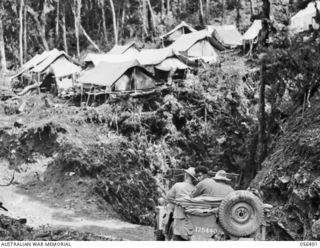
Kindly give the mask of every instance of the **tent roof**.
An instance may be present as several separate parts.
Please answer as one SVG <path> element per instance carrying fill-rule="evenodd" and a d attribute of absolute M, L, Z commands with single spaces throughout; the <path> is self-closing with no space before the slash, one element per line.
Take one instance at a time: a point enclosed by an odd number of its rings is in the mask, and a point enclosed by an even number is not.
<path fill-rule="evenodd" d="M 258 35 L 260 31 L 262 28 L 262 24 L 261 20 L 254 20 L 253 24 L 250 27 L 245 33 L 243 36 L 243 40 L 251 40 L 255 39 Z"/>
<path fill-rule="evenodd" d="M 115 55 L 124 54 L 127 52 L 128 52 L 129 49 L 133 49 L 137 51 L 137 49 L 135 49 L 135 41 L 132 42 L 122 46 L 120 45 L 116 45 L 106 54 L 111 54 Z"/>
<path fill-rule="evenodd" d="M 168 48 L 154 49 L 145 49 L 141 50 L 137 57 L 138 60 L 141 65 L 156 65 L 160 63 L 166 59 L 167 58 L 173 56 L 173 51 L 171 47 L 166 47 Z"/>
<path fill-rule="evenodd" d="M 290 20 L 290 24 L 289 28 L 292 32 L 297 33 L 304 31 L 309 29 L 309 25 L 314 25 L 315 23 L 314 19 L 313 18 L 316 14 L 316 10 L 314 2 L 310 2 L 305 9 L 301 10 L 293 16 Z M 320 11 L 320 1 L 317 1 L 317 7 Z"/>
<path fill-rule="evenodd" d="M 94 68 L 84 73 L 78 80 L 79 82 L 84 84 L 89 83 L 87 84 L 91 83 L 96 85 L 107 86 L 111 86 L 129 69 L 140 65 L 138 61 L 136 60 L 132 60 L 130 61 L 121 62 L 117 63 L 107 62 L 104 61 L 100 63 Z"/>
<path fill-rule="evenodd" d="M 96 66 L 101 62 L 117 63 L 121 63 L 131 61 L 135 59 L 136 57 L 136 55 L 132 54 L 117 54 L 119 55 L 113 54 L 96 54 L 90 53 L 85 57 L 84 61 L 87 62 L 91 62 Z"/>
<path fill-rule="evenodd" d="M 213 33 L 216 38 L 226 47 L 235 47 L 243 44 L 242 43 L 243 38 L 241 34 L 236 27 L 237 26 L 231 25 L 223 25 L 221 26 L 207 26 L 207 30 L 211 33 Z"/>
<path fill-rule="evenodd" d="M 183 21 L 180 24 L 173 29 L 167 33 L 161 36 L 160 35 L 160 39 L 163 39 L 169 36 L 178 30 L 182 28 L 186 28 L 191 32 L 195 32 L 196 30 L 189 25 Z"/>
<path fill-rule="evenodd" d="M 182 62 L 177 58 L 173 57 L 166 59 L 159 64 L 154 67 L 156 68 L 163 71 L 177 70 L 177 69 L 181 70 L 189 68 L 188 67 L 188 66 Z"/>
<path fill-rule="evenodd" d="M 51 67 L 56 77 L 64 77 L 81 71 L 81 68 L 78 66 L 69 61 L 65 56 L 61 56 L 51 64 Z"/>
<path fill-rule="evenodd" d="M 54 62 L 60 57 L 63 56 L 67 58 L 69 58 L 69 57 L 65 52 L 61 51 L 59 51 L 52 53 L 52 54 L 36 66 L 32 69 L 32 72 L 40 73 L 44 71 Z"/>
<path fill-rule="evenodd" d="M 54 49 L 50 51 L 44 51 L 43 53 L 39 54 L 37 54 L 31 59 L 27 62 L 21 67 L 19 72 L 12 77 L 13 78 L 14 78 L 33 68 L 43 61 L 49 57 L 54 54 L 58 54 L 60 52 L 56 49 Z"/>
<path fill-rule="evenodd" d="M 176 52 L 182 52 L 186 51 L 196 43 L 207 38 L 211 45 L 219 50 L 224 50 L 224 46 L 223 48 L 219 43 L 215 41 L 207 30 L 202 30 L 200 31 L 193 32 L 191 33 L 182 35 L 181 37 L 177 39 L 174 43 L 169 46 L 171 48 Z"/>

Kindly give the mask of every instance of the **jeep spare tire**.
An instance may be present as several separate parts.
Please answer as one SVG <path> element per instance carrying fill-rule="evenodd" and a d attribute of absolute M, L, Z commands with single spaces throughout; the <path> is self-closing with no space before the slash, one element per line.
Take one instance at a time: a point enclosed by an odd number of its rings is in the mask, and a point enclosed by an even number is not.
<path fill-rule="evenodd" d="M 220 205 L 218 214 L 220 223 L 224 230 L 231 235 L 238 237 L 244 237 L 253 234 L 259 228 L 262 223 L 263 219 L 263 203 L 259 198 L 249 191 L 243 190 L 238 190 L 240 191 L 235 191 L 227 195 L 223 200 Z"/>

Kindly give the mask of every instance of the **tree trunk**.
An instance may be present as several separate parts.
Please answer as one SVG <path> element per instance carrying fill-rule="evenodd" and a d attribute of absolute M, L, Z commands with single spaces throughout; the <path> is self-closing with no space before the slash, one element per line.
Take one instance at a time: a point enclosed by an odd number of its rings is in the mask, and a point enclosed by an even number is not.
<path fill-rule="evenodd" d="M 224 23 L 224 18 L 225 10 L 226 0 L 222 0 L 222 16 L 221 20 L 222 26 Z"/>
<path fill-rule="evenodd" d="M 74 0 L 74 19 L 75 31 L 76 41 L 77 57 L 80 58 L 80 46 L 79 39 L 80 29 L 81 19 L 80 21 L 81 15 L 81 0 Z"/>
<path fill-rule="evenodd" d="M 94 48 L 96 48 L 100 53 L 100 49 L 99 48 L 90 37 L 85 30 L 81 24 L 80 25 L 80 29 L 83 34 L 91 44 Z"/>
<path fill-rule="evenodd" d="M 168 14 L 170 10 L 170 0 L 167 0 L 166 3 L 166 13 L 168 16 Z"/>
<path fill-rule="evenodd" d="M 100 5 L 102 14 L 102 18 L 103 26 L 102 24 L 103 28 L 104 38 L 106 45 L 108 42 L 107 32 L 106 21 L 105 6 L 105 0 L 99 0 Z"/>
<path fill-rule="evenodd" d="M 153 11 L 150 0 L 146 0 L 147 2 L 150 15 L 148 16 L 150 16 L 149 20 L 151 24 L 150 26 L 151 26 L 152 31 L 152 35 L 154 38 L 156 27 L 155 20 Z"/>
<path fill-rule="evenodd" d="M 204 26 L 203 25 L 205 24 L 204 18 L 203 5 L 202 0 L 200 0 L 198 1 L 199 5 L 199 19 L 200 25 Z"/>
<path fill-rule="evenodd" d="M 60 17 L 59 19 L 60 13 L 60 0 L 57 0 L 57 4 L 56 15 L 56 26 L 55 31 L 56 39 L 55 39 L 57 43 L 59 40 L 59 23 Z"/>
<path fill-rule="evenodd" d="M 254 9 L 255 9 L 254 0 L 250 0 L 250 7 L 251 17 L 255 14 Z"/>
<path fill-rule="evenodd" d="M 210 17 L 210 0 L 206 0 L 206 15 L 207 21 Z"/>
<path fill-rule="evenodd" d="M 28 13 L 31 15 L 36 23 L 37 29 L 39 33 L 41 40 L 45 49 L 48 50 L 49 50 L 49 48 L 48 44 L 46 40 L 45 33 L 45 23 L 40 23 L 44 21 L 45 21 L 45 15 L 44 10 L 42 11 L 41 22 L 39 20 L 39 14 L 35 11 L 29 6 L 26 6 L 27 8 Z"/>
<path fill-rule="evenodd" d="M 119 44 L 118 43 L 118 34 L 117 30 L 116 15 L 114 6 L 113 1 L 114 0 L 109 0 L 109 1 L 111 8 L 113 21 L 113 25 L 114 35 L 115 45 Z"/>
<path fill-rule="evenodd" d="M 120 31 L 120 35 L 119 33 L 120 39 L 123 39 L 124 37 L 123 38 L 124 34 L 123 36 L 124 32 L 123 33 L 124 29 L 125 22 L 126 12 L 126 0 L 123 0 L 122 11 L 121 16 Z"/>
<path fill-rule="evenodd" d="M 143 21 L 142 26 L 143 30 L 142 35 L 142 40 L 145 41 L 145 37 L 148 36 L 148 29 L 147 14 L 148 16 L 147 5 L 146 0 L 141 0 L 140 2 L 142 6 L 141 8 L 142 12 L 142 23 Z"/>
<path fill-rule="evenodd" d="M 261 66 L 260 79 L 259 100 L 259 149 L 259 157 L 258 162 L 260 167 L 259 168 L 260 170 L 263 160 L 266 158 L 267 154 L 267 143 L 266 126 L 266 122 L 265 101 L 265 87 L 267 78 L 266 73 L 266 54 L 262 54 L 261 57 Z"/>
<path fill-rule="evenodd" d="M 164 18 L 165 8 L 165 0 L 161 0 L 161 22 L 162 22 Z"/>
<path fill-rule="evenodd" d="M 1 0 L 0 5 L 0 57 L 1 71 L 6 71 L 7 69 L 6 57 L 5 52 L 4 32 L 3 27 L 3 13 L 4 9 L 3 8 L 3 4 Z"/>
<path fill-rule="evenodd" d="M 49 46 L 46 39 L 46 13 L 45 9 L 47 4 L 47 0 L 44 0 L 43 7 L 43 9 L 40 17 L 41 21 L 41 26 L 40 33 L 43 44 L 46 50 L 49 50 Z"/>
<path fill-rule="evenodd" d="M 263 3 L 262 8 L 262 18 L 266 19 L 270 19 L 270 4 L 269 0 L 262 0 Z"/>
<path fill-rule="evenodd" d="M 66 25 L 66 8 L 64 3 L 63 8 L 62 23 L 63 37 L 64 49 L 67 54 L 68 54 L 67 36 Z"/>
<path fill-rule="evenodd" d="M 19 34 L 19 43 L 20 59 L 20 64 L 22 68 L 23 62 L 23 29 L 24 31 L 23 26 L 23 22 L 24 24 L 23 18 L 24 2 L 24 0 L 22 0 L 20 1 L 19 16 L 20 27 Z"/>
<path fill-rule="evenodd" d="M 25 7 L 23 12 L 24 18 L 24 36 L 23 40 L 24 46 L 24 61 L 27 61 L 27 29 L 28 25 L 27 16 L 27 11 Z M 25 6 L 29 5 L 28 4 L 28 0 L 25 0 Z"/>
<path fill-rule="evenodd" d="M 236 9 L 236 14 L 237 12 L 236 19 L 236 25 L 239 30 L 240 27 L 240 22 L 241 18 L 240 13 L 241 4 L 241 0 L 237 0 Z"/>

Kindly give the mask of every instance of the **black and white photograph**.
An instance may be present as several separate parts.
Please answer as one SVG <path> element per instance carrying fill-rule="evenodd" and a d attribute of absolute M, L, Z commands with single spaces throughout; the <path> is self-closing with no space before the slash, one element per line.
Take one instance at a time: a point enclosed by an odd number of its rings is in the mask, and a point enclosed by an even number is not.
<path fill-rule="evenodd" d="M 286 247 L 316 247 L 320 236 L 320 1 L 312 0 L 0 0 L 0 247 L 82 247 L 131 246 L 138 241 L 139 248 L 151 240 L 154 248 L 181 245 L 180 241 L 188 241 L 185 248 L 195 245 L 227 247 L 274 246 L 281 243 Z"/>

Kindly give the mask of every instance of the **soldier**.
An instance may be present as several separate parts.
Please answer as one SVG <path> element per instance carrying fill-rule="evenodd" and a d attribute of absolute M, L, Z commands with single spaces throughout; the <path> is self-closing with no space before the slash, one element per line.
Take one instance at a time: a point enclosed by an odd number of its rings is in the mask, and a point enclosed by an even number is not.
<path fill-rule="evenodd" d="M 219 197 L 224 197 L 230 193 L 234 191 L 234 189 L 227 183 L 231 181 L 228 177 L 227 179 L 227 173 L 223 170 L 219 170 L 213 178 L 216 183 L 216 187 L 215 189 L 214 196 Z"/>
<path fill-rule="evenodd" d="M 184 181 L 182 182 L 175 183 L 169 191 L 167 195 L 168 200 L 171 201 L 177 200 L 184 197 L 189 196 L 194 189 L 193 181 L 195 180 L 195 168 L 191 167 L 185 170 Z M 188 220 L 187 220 L 182 207 L 174 204 L 173 220 L 174 218 L 173 227 L 173 240 L 178 241 L 186 241 L 190 240 L 191 233 L 188 229 Z"/>
<path fill-rule="evenodd" d="M 202 166 L 198 166 L 196 169 L 196 176 L 197 178 L 200 182 L 196 185 L 196 189 L 192 192 L 191 196 L 194 197 L 201 196 L 199 195 L 208 196 L 219 197 L 223 197 L 230 193 L 230 192 L 234 191 L 231 186 L 226 183 L 230 181 L 231 180 L 227 178 L 226 173 L 223 169 L 217 172 L 214 178 L 208 178 L 208 170 L 206 167 Z"/>

